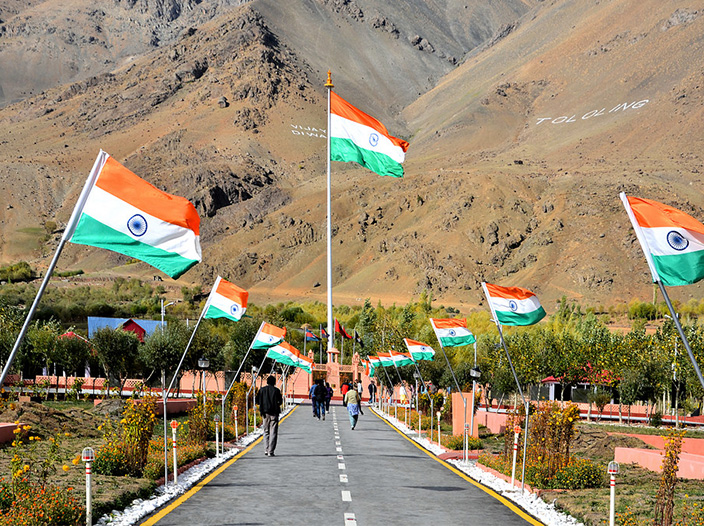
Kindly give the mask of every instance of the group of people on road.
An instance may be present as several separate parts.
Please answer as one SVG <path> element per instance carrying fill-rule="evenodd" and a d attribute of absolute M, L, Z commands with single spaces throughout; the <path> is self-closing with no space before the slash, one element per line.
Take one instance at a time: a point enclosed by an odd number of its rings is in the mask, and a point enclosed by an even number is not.
<path fill-rule="evenodd" d="M 265 452 L 265 456 L 275 456 L 274 451 L 277 443 L 279 416 L 283 402 L 282 393 L 275 385 L 276 381 L 275 376 L 268 376 L 266 385 L 257 393 L 256 402 L 259 406 L 263 424 L 263 433 Z M 343 403 L 348 411 L 351 429 L 354 430 L 357 424 L 359 416 L 364 414 L 361 406 L 363 390 L 362 381 L 354 383 L 345 380 L 341 386 L 341 393 L 343 397 Z M 334 393 L 332 387 L 322 379 L 318 379 L 311 387 L 309 394 L 313 408 L 313 417 L 324 420 L 326 412 L 329 412 L 330 402 Z M 370 403 L 375 403 L 377 389 L 375 383 L 371 382 L 368 387 Z"/>
<path fill-rule="evenodd" d="M 311 387 L 309 394 L 313 408 L 313 417 L 319 419 L 325 420 L 325 413 L 329 411 L 330 401 L 333 395 L 333 390 L 330 385 L 322 379 L 318 379 Z"/>

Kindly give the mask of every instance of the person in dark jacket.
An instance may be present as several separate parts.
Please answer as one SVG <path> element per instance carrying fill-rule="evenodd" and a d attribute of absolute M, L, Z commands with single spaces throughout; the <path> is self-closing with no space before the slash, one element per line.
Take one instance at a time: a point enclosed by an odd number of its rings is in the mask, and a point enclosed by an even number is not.
<path fill-rule="evenodd" d="M 275 456 L 274 451 L 277 445 L 279 416 L 283 402 L 281 391 L 275 386 L 276 378 L 271 375 L 267 379 L 267 385 L 258 391 L 256 398 L 256 402 L 259 407 L 263 422 L 263 435 L 265 451 L 265 456 Z"/>
<path fill-rule="evenodd" d="M 330 402 L 334 393 L 333 389 L 332 388 L 328 382 L 325 383 L 327 394 L 325 403 L 326 409 L 328 413 L 329 411 Z"/>
<path fill-rule="evenodd" d="M 370 397 L 370 405 L 375 403 L 376 401 L 376 392 L 377 390 L 376 385 L 372 380 L 369 384 L 368 388 Z"/>
<path fill-rule="evenodd" d="M 327 396 L 327 388 L 325 387 L 325 383 L 323 379 L 318 379 L 314 392 L 314 402 L 316 409 L 317 415 L 319 419 L 325 420 L 325 403 Z"/>

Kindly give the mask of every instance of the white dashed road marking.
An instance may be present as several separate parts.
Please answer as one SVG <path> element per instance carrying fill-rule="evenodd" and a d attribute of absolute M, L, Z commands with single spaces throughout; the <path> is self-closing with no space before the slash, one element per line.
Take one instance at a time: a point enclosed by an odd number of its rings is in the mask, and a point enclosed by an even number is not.
<path fill-rule="evenodd" d="M 343 463 L 338 463 L 338 469 L 341 470 L 345 470 L 346 468 L 345 464 Z"/>
<path fill-rule="evenodd" d="M 340 479 L 341 484 L 342 483 L 346 483 L 348 482 L 348 478 L 346 474 L 341 474 L 339 475 Z"/>
<path fill-rule="evenodd" d="M 350 491 L 342 490 L 341 493 L 342 501 L 345 502 L 351 502 L 351 495 Z"/>
<path fill-rule="evenodd" d="M 344 526 L 357 526 L 355 514 L 351 513 L 345 513 L 344 516 Z"/>

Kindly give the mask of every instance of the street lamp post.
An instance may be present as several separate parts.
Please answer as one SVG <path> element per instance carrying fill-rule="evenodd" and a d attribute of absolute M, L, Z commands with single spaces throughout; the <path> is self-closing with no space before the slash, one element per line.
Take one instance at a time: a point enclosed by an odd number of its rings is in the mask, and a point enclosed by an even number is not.
<path fill-rule="evenodd" d="M 175 304 L 176 302 L 177 301 L 173 301 L 166 304 L 164 304 L 164 299 L 161 299 L 161 330 L 163 334 L 164 329 L 165 309 L 167 307 Z"/>
<path fill-rule="evenodd" d="M 210 366 L 209 361 L 206 357 L 202 357 L 198 359 L 198 365 L 202 370 L 202 382 L 203 402 L 204 410 L 203 408 L 204 418 L 206 415 L 206 402 L 207 398 L 206 393 L 206 381 L 205 377 L 206 369 Z"/>
<path fill-rule="evenodd" d="M 476 401 L 476 384 L 481 375 L 481 371 L 476 365 L 476 342 L 475 345 L 475 365 L 470 371 L 470 375 L 472 378 L 473 383 L 472 396 L 472 401 L 470 417 L 470 431 L 473 437 L 474 427 L 475 401 Z"/>

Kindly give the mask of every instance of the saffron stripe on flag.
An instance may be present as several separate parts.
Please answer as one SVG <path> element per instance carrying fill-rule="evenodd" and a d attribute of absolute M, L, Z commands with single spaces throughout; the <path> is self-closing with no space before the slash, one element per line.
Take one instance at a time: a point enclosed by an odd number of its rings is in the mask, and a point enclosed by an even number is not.
<path fill-rule="evenodd" d="M 164 193 L 123 166 L 112 157 L 108 157 L 92 192 L 98 189 L 111 194 L 117 199 L 127 202 L 154 217 L 169 223 L 193 230 L 198 236 L 200 221 L 195 210 L 185 198 Z"/>

